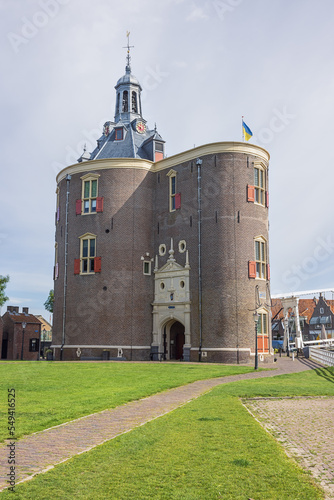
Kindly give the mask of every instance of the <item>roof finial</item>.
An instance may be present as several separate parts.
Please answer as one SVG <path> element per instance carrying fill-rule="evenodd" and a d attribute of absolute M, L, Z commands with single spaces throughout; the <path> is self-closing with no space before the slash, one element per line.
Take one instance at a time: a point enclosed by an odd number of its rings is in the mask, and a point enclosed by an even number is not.
<path fill-rule="evenodd" d="M 131 73 L 130 60 L 131 62 L 130 52 L 130 48 L 132 48 L 135 46 L 130 46 L 129 44 L 129 40 L 130 32 L 128 31 L 126 32 L 127 40 L 127 46 L 122 48 L 126 48 L 127 50 L 127 60 L 126 71 L 127 73 Z"/>

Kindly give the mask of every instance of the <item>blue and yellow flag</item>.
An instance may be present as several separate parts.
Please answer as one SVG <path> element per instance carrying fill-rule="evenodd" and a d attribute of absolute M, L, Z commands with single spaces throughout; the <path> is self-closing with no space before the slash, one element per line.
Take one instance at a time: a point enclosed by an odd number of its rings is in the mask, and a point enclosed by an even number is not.
<path fill-rule="evenodd" d="M 246 122 L 242 121 L 242 125 L 244 137 L 247 142 L 253 135 L 253 134 L 250 129 L 245 123 Z"/>

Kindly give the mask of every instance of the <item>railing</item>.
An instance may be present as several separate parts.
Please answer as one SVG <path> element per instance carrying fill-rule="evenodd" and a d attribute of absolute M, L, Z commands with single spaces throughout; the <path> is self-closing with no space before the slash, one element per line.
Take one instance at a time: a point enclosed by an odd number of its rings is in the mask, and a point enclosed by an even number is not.
<path fill-rule="evenodd" d="M 322 364 L 326 365 L 327 366 L 334 366 L 334 351 L 326 350 L 319 347 L 310 347 L 309 350 L 309 357 L 316 361 L 318 361 Z"/>

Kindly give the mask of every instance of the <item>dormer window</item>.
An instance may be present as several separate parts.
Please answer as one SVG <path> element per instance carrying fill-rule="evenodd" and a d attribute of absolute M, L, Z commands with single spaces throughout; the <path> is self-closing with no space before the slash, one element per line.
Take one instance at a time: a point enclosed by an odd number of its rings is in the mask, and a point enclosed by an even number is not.
<path fill-rule="evenodd" d="M 164 148 L 163 143 L 157 142 L 155 140 L 154 147 L 154 161 L 156 162 L 162 160 L 164 157 Z"/>
<path fill-rule="evenodd" d="M 120 128 L 116 128 L 115 131 L 115 141 L 118 141 L 123 140 L 123 129 L 121 126 Z"/>

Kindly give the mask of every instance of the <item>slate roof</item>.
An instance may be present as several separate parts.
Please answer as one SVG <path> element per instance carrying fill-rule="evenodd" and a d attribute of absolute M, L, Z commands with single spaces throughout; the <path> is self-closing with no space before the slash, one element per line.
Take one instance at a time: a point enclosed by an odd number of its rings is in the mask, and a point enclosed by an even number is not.
<path fill-rule="evenodd" d="M 133 129 L 133 125 L 129 123 L 116 123 L 107 136 L 103 135 L 99 138 L 97 147 L 91 154 L 90 159 L 121 158 L 139 158 L 153 161 L 153 158 L 151 158 L 148 151 L 144 146 L 153 139 L 164 142 L 160 135 L 154 130 L 147 130 L 143 133 L 139 133 Z M 120 128 L 120 126 L 124 128 L 123 140 L 115 140 L 115 128 Z"/>
<path fill-rule="evenodd" d="M 32 324 L 39 324 L 41 323 L 38 318 L 31 314 L 22 313 L 12 312 L 7 311 L 4 316 L 6 315 L 15 323 L 22 323 L 24 322 Z"/>

